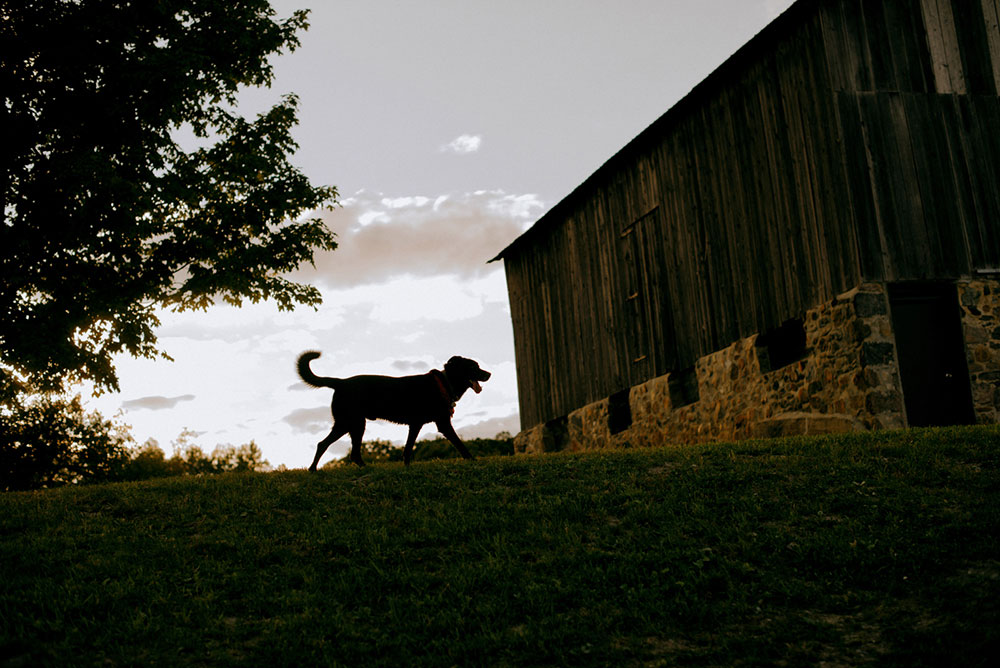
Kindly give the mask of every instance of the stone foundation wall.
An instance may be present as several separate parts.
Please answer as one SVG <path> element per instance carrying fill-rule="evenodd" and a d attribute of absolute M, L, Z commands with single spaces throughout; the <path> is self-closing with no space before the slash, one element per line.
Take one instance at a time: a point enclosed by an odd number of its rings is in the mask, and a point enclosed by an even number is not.
<path fill-rule="evenodd" d="M 702 442 L 776 436 L 904 427 L 904 413 L 886 292 L 882 284 L 865 284 L 807 312 L 802 323 L 805 334 L 805 351 L 802 358 L 771 371 L 766 349 L 758 345 L 758 335 L 750 336 L 699 360 L 695 367 L 699 399 L 685 406 L 672 405 L 669 374 L 634 387 L 629 391 L 630 426 L 613 435 L 609 427 L 609 399 L 604 399 L 578 409 L 565 418 L 521 432 L 515 439 L 516 452 L 538 452 Z"/>
<path fill-rule="evenodd" d="M 959 282 L 958 291 L 973 401 L 976 418 L 979 423 L 1000 423 L 1000 320 L 1000 282 L 993 280 L 971 280 Z"/>
<path fill-rule="evenodd" d="M 906 420 L 885 285 L 870 282 L 808 311 L 804 316 L 805 352 L 799 359 L 774 370 L 757 334 L 698 360 L 695 370 L 699 398 L 691 404 L 674 406 L 669 374 L 631 388 L 627 399 L 632 421 L 618 433 L 611 433 L 608 414 L 613 409 L 608 398 L 585 406 L 565 417 L 520 433 L 515 440 L 516 452 L 540 452 L 687 443 L 905 427 Z M 976 420 L 981 423 L 1000 423 L 1000 280 L 975 279 L 956 282 Z M 620 414 L 612 422 L 623 423 Z"/>

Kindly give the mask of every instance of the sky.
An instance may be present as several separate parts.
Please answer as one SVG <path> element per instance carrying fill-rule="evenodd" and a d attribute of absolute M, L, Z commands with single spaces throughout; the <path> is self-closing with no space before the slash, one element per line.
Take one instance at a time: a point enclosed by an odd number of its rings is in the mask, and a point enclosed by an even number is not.
<path fill-rule="evenodd" d="M 310 8 L 310 26 L 297 51 L 272 58 L 276 77 L 270 89 L 244 91 L 239 110 L 252 117 L 289 92 L 299 96 L 298 150 L 291 161 L 316 184 L 337 186 L 340 206 L 322 214 L 340 246 L 290 276 L 320 288 L 324 304 L 281 313 L 273 303 L 215 306 L 204 312 L 160 313 L 159 345 L 174 361 L 116 358 L 121 390 L 90 399 L 88 406 L 129 425 L 138 444 L 154 438 L 169 456 L 182 430 L 204 449 L 255 442 L 273 467 L 303 468 L 311 462 L 317 442 L 330 430 L 330 391 L 307 388 L 293 370 L 298 354 L 309 349 L 324 353 L 311 367 L 319 375 L 345 377 L 361 373 L 404 375 L 425 373 L 457 355 L 473 358 L 494 375 L 478 395 L 465 394 L 452 421 L 465 439 L 520 431 L 512 328 L 502 263 L 486 263 L 791 4 L 791 0 L 362 0 L 272 0 L 279 18 Z M 407 427 L 370 421 L 364 438 L 404 442 Z M 322 462 L 342 456 L 350 446 L 346 437 L 330 448 Z M 434 425 L 427 425 L 420 438 L 436 436 Z"/>

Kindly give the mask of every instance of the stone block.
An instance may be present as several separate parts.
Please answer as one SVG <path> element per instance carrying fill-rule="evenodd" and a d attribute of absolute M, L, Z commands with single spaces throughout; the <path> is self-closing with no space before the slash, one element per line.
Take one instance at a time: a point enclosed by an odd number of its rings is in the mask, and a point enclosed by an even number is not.
<path fill-rule="evenodd" d="M 860 292 L 854 296 L 854 304 L 855 314 L 860 318 L 866 318 L 878 315 L 883 315 L 887 314 L 887 307 L 884 295 L 867 292 Z"/>
<path fill-rule="evenodd" d="M 897 413 L 902 411 L 902 399 L 898 391 L 893 390 L 869 393 L 865 400 L 865 405 L 868 412 L 874 415 L 878 415 L 886 413 Z"/>
<path fill-rule="evenodd" d="M 973 284 L 970 283 L 960 288 L 960 301 L 963 306 L 974 306 L 978 303 L 982 296 L 982 292 Z"/>
<path fill-rule="evenodd" d="M 893 344 L 885 342 L 864 342 L 861 348 L 861 364 L 864 366 L 875 366 L 891 364 L 895 361 Z"/>
<path fill-rule="evenodd" d="M 544 452 L 543 438 L 544 436 L 544 425 L 537 425 L 535 427 L 522 431 L 515 436 L 514 441 L 514 447 L 515 453 L 522 454 L 534 454 Z"/>
<path fill-rule="evenodd" d="M 865 425 L 857 419 L 849 415 L 843 414 L 829 414 L 802 412 L 793 412 L 777 415 L 770 419 L 759 422 L 752 427 L 751 432 L 754 437 L 763 438 L 785 437 L 789 436 L 829 434 L 862 431 L 866 429 Z"/>
<path fill-rule="evenodd" d="M 766 420 L 759 422 L 751 427 L 750 432 L 754 438 L 774 438 L 806 434 L 806 414 L 798 413 L 796 414 L 782 414 Z"/>

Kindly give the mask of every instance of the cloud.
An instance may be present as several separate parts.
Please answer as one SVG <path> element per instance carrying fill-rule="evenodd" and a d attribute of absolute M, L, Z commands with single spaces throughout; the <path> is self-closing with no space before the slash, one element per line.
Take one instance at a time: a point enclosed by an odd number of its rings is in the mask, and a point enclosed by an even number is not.
<path fill-rule="evenodd" d="M 397 360 L 392 363 L 392 368 L 407 374 L 414 374 L 426 372 L 430 367 L 430 365 L 422 361 L 417 361 Z"/>
<path fill-rule="evenodd" d="M 337 251 L 317 255 L 315 268 L 307 267 L 297 272 L 296 280 L 316 281 L 332 288 L 343 288 L 371 284 L 380 284 L 397 277 L 457 276 L 464 279 L 481 276 L 498 269 L 497 265 L 486 266 L 487 261 L 524 231 L 544 211 L 544 204 L 534 195 L 512 195 L 499 191 L 480 191 L 458 195 L 443 195 L 433 199 L 421 196 L 391 198 L 363 191 L 342 201 L 342 206 L 323 215 L 328 225 L 338 236 Z"/>
<path fill-rule="evenodd" d="M 162 410 L 174 408 L 179 403 L 195 400 L 195 396 L 191 394 L 186 394 L 174 397 L 154 396 L 148 396 L 133 400 L 124 401 L 121 407 L 127 410 Z"/>
<path fill-rule="evenodd" d="M 443 152 L 458 154 L 462 155 L 477 152 L 481 145 L 482 137 L 478 135 L 463 134 L 445 145 L 441 146 L 440 151 Z"/>
<path fill-rule="evenodd" d="M 325 406 L 320 407 L 303 409 L 296 409 L 282 418 L 282 421 L 291 426 L 295 432 L 302 433 L 316 433 L 329 430 L 332 425 L 332 419 L 330 413 L 330 409 Z"/>
<path fill-rule="evenodd" d="M 498 434 L 505 431 L 511 434 L 517 434 L 520 430 L 520 422 L 517 414 L 507 416 L 498 418 L 494 418 L 456 429 L 462 439 L 468 439 L 481 438 L 490 439 L 494 438 Z"/>

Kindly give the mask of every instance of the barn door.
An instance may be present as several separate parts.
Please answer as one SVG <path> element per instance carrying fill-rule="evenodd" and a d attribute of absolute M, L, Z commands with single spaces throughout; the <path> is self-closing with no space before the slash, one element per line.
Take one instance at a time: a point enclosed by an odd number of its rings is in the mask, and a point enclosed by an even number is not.
<path fill-rule="evenodd" d="M 647 280 L 649 266 L 644 221 L 644 216 L 625 228 L 620 235 L 621 252 L 623 259 L 623 269 L 622 284 L 624 288 L 622 314 L 625 351 L 622 365 L 624 386 L 630 386 L 647 379 L 650 361 L 649 336 L 649 318 L 647 304 L 649 298 Z"/>
<path fill-rule="evenodd" d="M 902 283 L 889 285 L 890 310 L 906 412 L 909 426 L 937 426 L 975 423 L 975 418 L 956 288 L 951 283 Z"/>
<path fill-rule="evenodd" d="M 623 355 L 623 364 L 627 369 L 628 385 L 634 385 L 673 370 L 676 365 L 676 347 L 674 343 L 673 318 L 670 302 L 668 281 L 669 273 L 663 253 L 661 211 L 655 206 L 621 230 L 619 243 L 623 264 L 621 284 L 624 289 L 620 297 L 625 321 L 622 326 L 626 349 Z"/>

